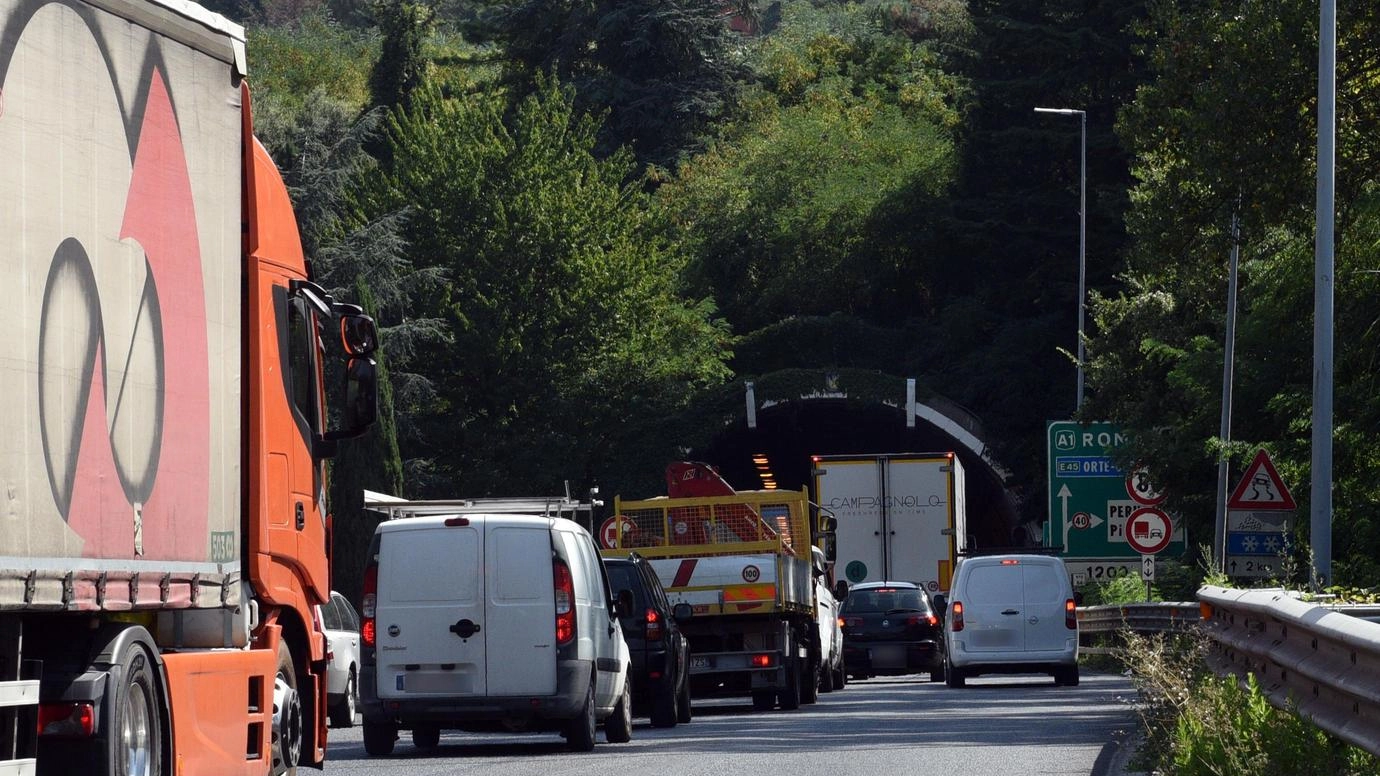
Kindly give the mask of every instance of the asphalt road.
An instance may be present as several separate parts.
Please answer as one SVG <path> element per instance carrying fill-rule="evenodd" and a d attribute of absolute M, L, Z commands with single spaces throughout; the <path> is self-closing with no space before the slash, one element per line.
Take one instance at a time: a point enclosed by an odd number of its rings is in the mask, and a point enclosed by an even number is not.
<path fill-rule="evenodd" d="M 439 748 L 426 753 L 414 747 L 404 731 L 392 756 L 375 758 L 365 755 L 359 727 L 330 730 L 327 775 L 424 776 L 474 773 L 488 776 L 610 774 L 655 774 L 659 776 L 736 776 L 740 774 L 789 774 L 793 776 L 861 776 L 927 774 L 942 776 L 1029 776 L 1044 774 L 1107 776 L 1121 740 L 1136 727 L 1130 682 L 1123 676 L 1085 673 L 1079 687 L 1056 687 L 1048 676 L 982 677 L 968 680 L 967 689 L 953 689 L 913 676 L 853 681 L 843 690 L 821 695 L 818 703 L 793 712 L 754 712 L 745 699 L 696 702 L 694 721 L 668 729 L 652 729 L 645 719 L 636 719 L 633 741 L 618 746 L 600 741 L 593 753 L 569 753 L 558 734 L 481 735 L 443 732 Z"/>

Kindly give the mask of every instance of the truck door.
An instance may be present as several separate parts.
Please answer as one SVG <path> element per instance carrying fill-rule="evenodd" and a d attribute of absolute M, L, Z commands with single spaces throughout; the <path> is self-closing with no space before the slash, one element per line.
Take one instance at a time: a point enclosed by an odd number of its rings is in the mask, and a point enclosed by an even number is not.
<path fill-rule="evenodd" d="M 944 532 L 951 528 L 950 513 L 952 495 L 949 491 L 949 470 L 945 459 L 884 459 L 880 462 L 882 485 L 886 508 L 888 574 L 890 579 L 914 581 L 930 594 L 949 587 L 951 535 Z"/>
<path fill-rule="evenodd" d="M 429 696 L 482 696 L 486 694 L 486 641 L 494 624 L 489 621 L 484 601 L 485 523 L 446 526 L 441 520 L 428 520 L 421 525 L 382 532 L 378 565 L 377 614 L 377 692 L 380 699 L 419 698 Z M 504 656 L 504 662 L 513 666 L 521 664 L 510 654 Z"/>
<path fill-rule="evenodd" d="M 487 672 L 488 694 L 492 696 L 528 695 L 552 695 L 557 689 L 555 626 L 556 613 L 553 586 L 551 530 L 543 525 L 534 523 L 526 525 L 490 525 L 485 540 L 485 572 L 484 615 L 488 655 Z"/>
<path fill-rule="evenodd" d="M 886 580 L 885 527 L 881 496 L 881 469 L 874 458 L 843 461 L 819 461 L 816 465 L 817 475 L 815 491 L 822 506 L 838 519 L 836 536 L 837 554 L 836 566 L 850 583 Z"/>

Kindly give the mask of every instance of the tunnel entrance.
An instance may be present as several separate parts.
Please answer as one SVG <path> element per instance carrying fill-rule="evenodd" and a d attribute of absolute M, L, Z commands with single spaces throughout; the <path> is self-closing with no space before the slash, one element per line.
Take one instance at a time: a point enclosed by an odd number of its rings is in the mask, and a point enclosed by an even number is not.
<path fill-rule="evenodd" d="M 772 404 L 756 410 L 756 427 L 752 429 L 742 417 L 726 427 L 703 447 L 692 449 L 690 458 L 715 465 L 730 485 L 739 491 L 767 487 L 753 456 L 765 456 L 776 487 L 786 489 L 812 488 L 811 455 L 955 452 L 961 458 L 967 477 L 968 530 L 978 547 L 1024 546 L 1033 542 L 1030 532 L 1018 526 L 1015 503 L 1004 483 L 1005 475 L 1000 466 L 984 457 L 985 445 L 958 421 L 930 405 L 919 405 L 913 428 L 906 425 L 906 409 L 884 403 L 832 397 L 799 399 Z"/>

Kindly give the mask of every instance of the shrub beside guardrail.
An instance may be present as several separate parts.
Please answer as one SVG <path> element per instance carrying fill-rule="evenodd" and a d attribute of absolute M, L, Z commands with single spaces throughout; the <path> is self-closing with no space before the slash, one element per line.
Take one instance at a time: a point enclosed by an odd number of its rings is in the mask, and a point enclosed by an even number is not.
<path fill-rule="evenodd" d="M 1138 603 L 1078 607 L 1077 613 L 1080 635 L 1084 642 L 1080 647 L 1080 651 L 1087 654 L 1110 654 L 1114 648 L 1087 643 L 1090 639 L 1084 637 L 1115 633 L 1129 630 L 1141 634 L 1156 633 L 1183 632 L 1199 626 L 1202 616 L 1200 604 L 1196 602 L 1147 602 Z"/>

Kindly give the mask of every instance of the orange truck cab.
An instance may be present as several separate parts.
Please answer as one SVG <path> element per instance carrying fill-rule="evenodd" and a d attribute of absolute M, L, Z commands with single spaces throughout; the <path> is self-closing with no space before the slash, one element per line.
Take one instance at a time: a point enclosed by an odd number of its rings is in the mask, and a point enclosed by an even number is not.
<path fill-rule="evenodd" d="M 325 648 L 316 606 L 330 598 L 325 463 L 340 440 L 362 433 L 375 419 L 374 324 L 358 307 L 337 302 L 310 277 L 286 187 L 252 130 L 243 28 L 183 0 L 0 0 L 0 276 L 9 280 L 0 342 L 0 484 L 0 772 L 51 774 L 284 774 L 325 760 Z M 342 405 L 327 423 L 325 376 L 332 361 L 343 361 Z"/>

